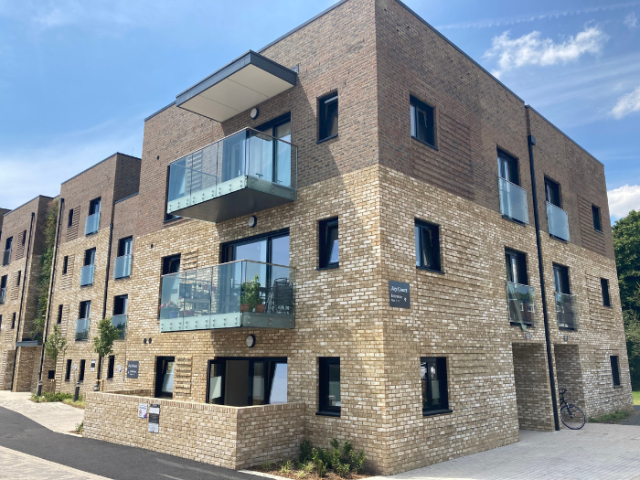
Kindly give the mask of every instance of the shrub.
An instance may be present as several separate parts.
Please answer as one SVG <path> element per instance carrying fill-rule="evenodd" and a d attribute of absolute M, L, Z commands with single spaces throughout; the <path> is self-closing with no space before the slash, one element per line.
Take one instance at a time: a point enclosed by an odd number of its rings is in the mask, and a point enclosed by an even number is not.
<path fill-rule="evenodd" d="M 281 466 L 279 470 L 281 474 L 282 473 L 285 474 L 290 472 L 292 470 L 293 466 L 292 461 L 290 460 L 286 460 Z"/>

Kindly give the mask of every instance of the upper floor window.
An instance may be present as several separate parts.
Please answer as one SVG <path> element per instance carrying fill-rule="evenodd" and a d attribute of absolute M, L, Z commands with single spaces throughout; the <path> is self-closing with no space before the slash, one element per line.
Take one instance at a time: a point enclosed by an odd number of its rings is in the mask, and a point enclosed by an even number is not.
<path fill-rule="evenodd" d="M 509 249 L 505 249 L 505 254 L 507 273 L 507 281 L 513 283 L 524 285 L 528 285 L 526 255 L 522 252 Z"/>
<path fill-rule="evenodd" d="M 519 178 L 518 163 L 516 159 L 510 155 L 498 149 L 498 155 L 499 173 L 500 177 L 514 184 L 519 185 Z"/>
<path fill-rule="evenodd" d="M 420 358 L 420 370 L 422 393 L 422 397 L 423 415 L 442 413 L 449 411 L 446 357 L 439 357 L 437 358 Z"/>
<path fill-rule="evenodd" d="M 63 260 L 63 263 L 62 274 L 65 275 L 68 273 L 68 265 L 69 257 L 67 256 L 65 256 Z"/>
<path fill-rule="evenodd" d="M 126 315 L 128 307 L 128 295 L 122 295 L 114 297 L 114 302 L 113 315 Z"/>
<path fill-rule="evenodd" d="M 120 257 L 133 254 L 132 253 L 132 242 L 133 238 L 132 237 L 128 237 L 126 238 L 120 239 L 118 245 L 118 257 Z"/>
<path fill-rule="evenodd" d="M 184 195 L 184 182 L 180 182 L 178 183 L 170 181 L 170 171 L 171 167 L 169 165 L 167 168 L 166 181 L 166 192 L 164 210 L 164 222 L 169 221 L 175 219 L 182 218 L 177 215 L 174 215 L 168 212 L 168 208 L 169 198 L 174 199 L 180 197 Z"/>
<path fill-rule="evenodd" d="M 96 198 L 98 199 L 91 200 L 89 208 L 89 215 L 93 215 L 99 213 L 100 213 L 101 202 L 101 198 Z"/>
<path fill-rule="evenodd" d="M 318 99 L 319 120 L 318 141 L 320 141 L 335 137 L 338 135 L 338 92 L 334 92 Z"/>
<path fill-rule="evenodd" d="M 441 271 L 439 236 L 439 226 L 437 225 L 415 220 L 415 241 L 416 267 L 423 268 L 439 271 Z"/>
<path fill-rule="evenodd" d="M 13 237 L 10 237 L 6 239 L 5 246 L 5 250 L 3 253 L 2 265 L 5 266 L 10 264 L 11 257 L 12 243 Z"/>
<path fill-rule="evenodd" d="M 61 303 L 58 308 L 58 311 L 57 324 L 61 324 L 62 323 L 63 315 L 63 306 Z"/>
<path fill-rule="evenodd" d="M 96 250 L 96 248 L 92 248 L 85 251 L 84 264 L 84 266 L 88 266 L 93 265 L 95 264 Z"/>
<path fill-rule="evenodd" d="M 318 413 L 328 415 L 340 416 L 341 410 L 341 393 L 340 370 L 340 358 L 336 357 L 330 357 L 328 358 L 319 358 L 319 409 Z"/>
<path fill-rule="evenodd" d="M 319 222 L 319 268 L 338 268 L 339 264 L 339 244 L 338 217 L 327 219 Z"/>
<path fill-rule="evenodd" d="M 27 231 L 25 229 L 22 233 L 21 240 L 21 246 L 25 246 L 26 240 Z"/>
<path fill-rule="evenodd" d="M 594 205 L 592 205 L 592 209 L 593 225 L 595 230 L 601 232 L 602 232 L 601 219 L 600 208 Z"/>
<path fill-rule="evenodd" d="M 422 142 L 435 147 L 435 133 L 434 108 L 412 96 L 411 95 L 410 100 L 411 128 L 411 136 Z"/>
<path fill-rule="evenodd" d="M 7 284 L 7 279 L 8 277 L 9 276 L 5 275 L 0 278 L 0 289 L 2 289 L 6 288 Z"/>
<path fill-rule="evenodd" d="M 560 189 L 560 185 L 556 182 L 545 177 L 545 189 L 546 201 L 551 204 L 560 208 L 562 207 L 561 202 Z"/>
<path fill-rule="evenodd" d="M 71 227 L 73 224 L 74 209 L 70 209 L 68 213 L 68 227 Z"/>
<path fill-rule="evenodd" d="M 16 286 L 20 286 L 21 280 L 21 271 L 18 271 L 16 277 Z"/>
<path fill-rule="evenodd" d="M 166 275 L 180 272 L 180 264 L 181 254 L 169 256 L 163 258 L 162 269 L 162 275 Z"/>
<path fill-rule="evenodd" d="M 223 262 L 230 262 L 238 260 L 247 260 L 257 262 L 268 263 L 285 266 L 289 266 L 290 242 L 290 238 L 288 230 L 284 231 L 279 231 L 226 243 L 222 247 L 222 254 Z M 262 276 L 262 268 L 260 268 L 260 276 Z M 253 275 L 253 273 L 247 272 L 247 275 Z"/>
<path fill-rule="evenodd" d="M 13 237 L 8 237 L 6 240 L 5 246 L 5 250 L 11 250 L 12 248 Z"/>
<path fill-rule="evenodd" d="M 613 385 L 616 386 L 620 386 L 621 383 L 620 378 L 619 361 L 619 357 L 617 356 L 610 356 L 611 367 L 612 371 L 612 375 Z"/>
<path fill-rule="evenodd" d="M 79 318 L 81 319 L 85 319 L 90 317 L 91 301 L 82 301 L 84 302 L 80 302 L 79 314 Z"/>
<path fill-rule="evenodd" d="M 606 278 L 601 278 L 601 286 L 603 301 L 603 305 L 607 307 L 611 306 L 609 287 L 609 282 Z"/>
<path fill-rule="evenodd" d="M 12 317 L 12 324 L 11 328 L 14 329 L 15 329 L 16 325 L 16 314 L 17 313 L 13 312 Z"/>
<path fill-rule="evenodd" d="M 568 267 L 556 264 L 553 264 L 554 285 L 556 293 L 569 294 L 571 293 L 570 289 L 569 278 L 569 271 Z"/>

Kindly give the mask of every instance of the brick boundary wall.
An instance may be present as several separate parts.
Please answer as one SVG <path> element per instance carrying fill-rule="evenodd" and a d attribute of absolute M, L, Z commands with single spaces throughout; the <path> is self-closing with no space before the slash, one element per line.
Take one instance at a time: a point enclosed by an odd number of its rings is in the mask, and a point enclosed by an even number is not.
<path fill-rule="evenodd" d="M 232 469 L 241 469 L 257 465 L 266 460 L 275 461 L 296 457 L 299 453 L 299 448 L 304 432 L 304 403 L 294 403 L 246 407 L 242 408 L 159 399 L 145 396 L 135 396 L 135 392 L 147 392 L 143 390 L 126 391 L 134 395 L 90 392 L 86 396 L 86 406 L 84 420 L 84 437 L 146 449 Z M 138 418 L 138 403 L 160 404 L 159 433 L 148 433 L 148 419 Z"/>

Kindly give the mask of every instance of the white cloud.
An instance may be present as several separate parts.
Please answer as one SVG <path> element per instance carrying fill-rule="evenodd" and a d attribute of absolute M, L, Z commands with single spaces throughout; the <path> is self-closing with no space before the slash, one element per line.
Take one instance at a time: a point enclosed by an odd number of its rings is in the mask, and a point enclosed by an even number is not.
<path fill-rule="evenodd" d="M 492 48 L 485 53 L 485 58 L 498 58 L 498 69 L 491 73 L 498 77 L 507 71 L 527 65 L 548 66 L 577 60 L 581 56 L 588 53 L 593 54 L 599 54 L 609 37 L 596 25 L 591 25 L 562 43 L 556 43 L 550 38 L 542 39 L 540 32 L 534 31 L 515 39 L 511 39 L 508 31 L 497 37 L 493 37 Z"/>
<path fill-rule="evenodd" d="M 640 86 L 633 91 L 619 98 L 616 104 L 610 112 L 613 117 L 620 119 L 634 112 L 640 111 Z"/>
<path fill-rule="evenodd" d="M 626 16 L 623 22 L 623 24 L 629 28 L 630 30 L 635 29 L 638 25 L 638 18 L 635 13 L 634 11 Z"/>
<path fill-rule="evenodd" d="M 610 214 L 617 219 L 624 217 L 632 210 L 640 210 L 640 185 L 624 185 L 624 186 L 608 191 L 609 205 Z"/>

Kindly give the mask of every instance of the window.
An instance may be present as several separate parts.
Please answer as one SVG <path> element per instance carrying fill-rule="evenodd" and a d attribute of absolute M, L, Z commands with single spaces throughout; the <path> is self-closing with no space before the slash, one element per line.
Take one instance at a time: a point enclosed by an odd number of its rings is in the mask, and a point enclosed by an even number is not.
<path fill-rule="evenodd" d="M 225 243 L 222 247 L 222 252 L 223 262 L 229 262 L 237 260 L 248 260 L 285 266 L 289 266 L 289 261 L 290 239 L 288 229 L 261 235 L 247 238 L 232 242 Z M 247 277 L 253 277 L 253 272 L 247 272 Z"/>
<path fill-rule="evenodd" d="M 70 381 L 71 374 L 72 368 L 72 359 L 67 359 L 66 366 L 65 377 L 65 381 Z"/>
<path fill-rule="evenodd" d="M 68 215 L 68 227 L 71 227 L 73 224 L 74 209 L 70 209 Z"/>
<path fill-rule="evenodd" d="M 114 306 L 113 315 L 127 315 L 128 299 L 128 295 L 122 295 L 114 297 Z"/>
<path fill-rule="evenodd" d="M 98 199 L 91 200 L 89 208 L 89 215 L 92 215 L 100 213 L 101 202 L 101 198 L 96 198 Z"/>
<path fill-rule="evenodd" d="M 416 139 L 431 146 L 435 147 L 435 133 L 434 108 L 412 96 L 411 95 L 410 100 L 411 128 L 411 136 Z"/>
<path fill-rule="evenodd" d="M 173 256 L 164 257 L 163 260 L 162 275 L 172 274 L 173 273 L 178 273 L 180 270 L 180 254 L 172 255 Z"/>
<path fill-rule="evenodd" d="M 12 327 L 10 328 L 15 329 L 16 325 L 16 315 L 15 311 L 12 315 Z"/>
<path fill-rule="evenodd" d="M 48 379 L 51 380 L 55 379 L 55 370 L 48 370 Z"/>
<path fill-rule="evenodd" d="M 7 285 L 7 281 L 8 277 L 9 276 L 5 275 L 0 278 L 0 289 L 5 289 Z"/>
<path fill-rule="evenodd" d="M 558 207 L 561 208 L 560 188 L 559 184 L 545 177 L 545 188 L 546 202 Z"/>
<path fill-rule="evenodd" d="M 63 311 L 63 304 L 59 305 L 58 310 L 57 324 L 61 324 L 62 323 Z"/>
<path fill-rule="evenodd" d="M 173 398 L 173 385 L 174 375 L 175 357 L 157 357 L 156 366 L 156 374 L 155 397 L 158 398 Z"/>
<path fill-rule="evenodd" d="M 319 224 L 319 268 L 339 268 L 339 241 L 338 218 L 336 217 L 331 219 L 321 221 Z"/>
<path fill-rule="evenodd" d="M 592 209 L 593 223 L 594 229 L 599 232 L 603 232 L 602 231 L 601 223 L 600 208 L 594 205 L 592 205 Z"/>
<path fill-rule="evenodd" d="M 507 281 L 513 283 L 525 285 L 528 285 L 526 255 L 522 252 L 509 249 L 505 249 L 505 254 L 507 273 Z"/>
<path fill-rule="evenodd" d="M 20 286 L 21 278 L 21 271 L 19 271 L 17 272 L 16 281 L 16 286 Z"/>
<path fill-rule="evenodd" d="M 6 239 L 5 248 L 5 250 L 11 250 L 12 248 L 12 243 L 13 237 L 10 237 Z"/>
<path fill-rule="evenodd" d="M 610 356 L 611 367 L 612 371 L 612 375 L 613 385 L 616 386 L 620 386 L 621 382 L 620 383 L 619 361 L 619 357 L 617 356 Z"/>
<path fill-rule="evenodd" d="M 78 374 L 78 382 L 82 382 L 84 381 L 84 377 L 86 364 L 86 360 L 81 360 L 80 363 Z"/>
<path fill-rule="evenodd" d="M 115 355 L 110 355 L 108 359 L 108 366 L 107 379 L 112 379 L 114 376 L 115 359 Z"/>
<path fill-rule="evenodd" d="M 279 404 L 287 402 L 287 358 L 221 358 L 209 361 L 209 371 L 207 397 L 207 403 L 240 407 L 256 405 Z"/>
<path fill-rule="evenodd" d="M 609 286 L 609 282 L 606 278 L 601 278 L 601 286 L 603 301 L 603 306 L 610 307 L 611 307 L 610 297 Z"/>
<path fill-rule="evenodd" d="M 510 155 L 498 149 L 498 153 L 499 173 L 500 177 L 514 184 L 519 185 L 519 180 L 518 163 L 516 159 Z"/>
<path fill-rule="evenodd" d="M 133 254 L 132 253 L 132 237 L 128 237 L 126 238 L 120 239 L 118 243 L 118 257 L 120 257 Z"/>
<path fill-rule="evenodd" d="M 167 167 L 166 182 L 165 200 L 164 211 L 164 221 L 166 222 L 175 219 L 182 218 L 178 216 L 168 213 L 168 205 L 170 194 L 172 199 L 184 195 L 184 186 L 182 183 L 177 192 L 173 192 L 174 188 L 178 188 L 176 185 L 172 185 L 170 181 L 170 166 Z"/>
<path fill-rule="evenodd" d="M 446 364 L 446 358 L 442 357 L 436 358 L 420 358 L 420 370 L 422 394 L 422 399 L 423 415 L 426 415 L 449 412 L 448 395 L 447 373 Z"/>
<path fill-rule="evenodd" d="M 570 294 L 569 275 L 569 271 L 568 267 L 556 264 L 553 264 L 554 284 L 556 293 L 566 294 Z"/>
<path fill-rule="evenodd" d="M 340 416 L 341 410 L 340 364 L 340 358 L 319 358 L 319 409 L 318 413 L 326 415 Z"/>
<path fill-rule="evenodd" d="M 9 265 L 11 260 L 12 241 L 12 237 L 10 237 L 6 239 L 5 246 L 5 250 L 3 254 L 3 258 L 2 263 L 3 266 Z"/>
<path fill-rule="evenodd" d="M 318 100 L 319 124 L 319 130 L 318 141 L 321 141 L 338 136 L 338 95 L 336 91 L 326 96 L 322 97 Z"/>
<path fill-rule="evenodd" d="M 2 316 L 0 313 L 0 331 L 1 333 L 2 321 Z"/>
<path fill-rule="evenodd" d="M 84 266 L 87 266 L 94 265 L 95 261 L 96 252 L 96 248 L 92 248 L 85 251 L 84 262 Z"/>
<path fill-rule="evenodd" d="M 65 256 L 63 260 L 63 265 L 62 274 L 65 275 L 68 273 L 68 263 L 69 257 L 67 256 Z"/>
<path fill-rule="evenodd" d="M 555 302 L 558 325 L 560 329 L 577 330 L 577 316 L 575 296 L 571 295 L 569 276 L 569 271 L 568 267 L 556 264 L 553 264 L 553 269 L 555 292 Z"/>
<path fill-rule="evenodd" d="M 90 317 L 90 315 L 91 301 L 84 301 L 80 303 L 79 316 L 80 319 L 86 319 Z"/>
<path fill-rule="evenodd" d="M 415 240 L 416 266 L 419 268 L 441 271 L 439 239 L 439 226 L 434 224 L 415 220 Z"/>
<path fill-rule="evenodd" d="M 25 230 L 24 230 L 21 237 L 21 246 L 25 247 L 27 231 Z"/>

